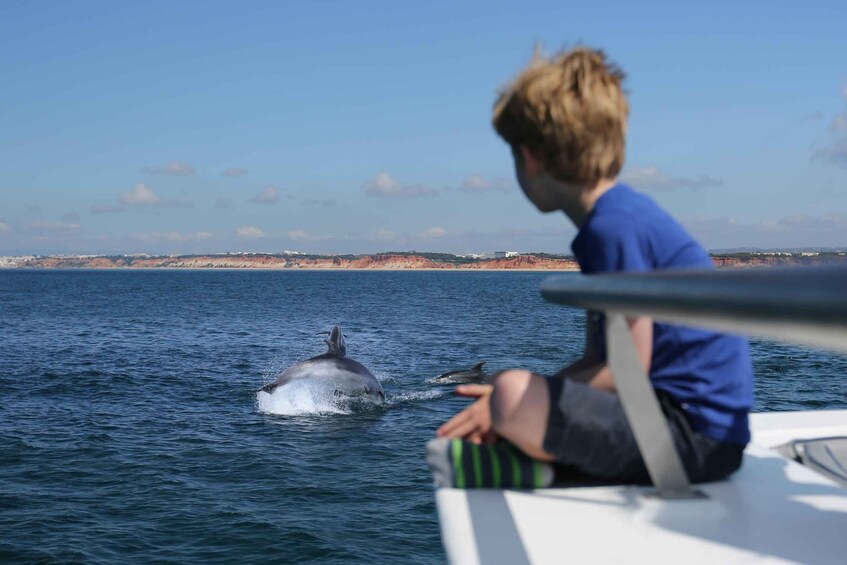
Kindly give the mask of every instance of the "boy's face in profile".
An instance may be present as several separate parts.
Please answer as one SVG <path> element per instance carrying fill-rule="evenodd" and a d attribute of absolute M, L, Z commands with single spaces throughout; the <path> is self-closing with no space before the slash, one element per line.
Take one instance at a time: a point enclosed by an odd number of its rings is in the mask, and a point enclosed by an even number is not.
<path fill-rule="evenodd" d="M 527 198 L 543 213 L 561 211 L 579 225 L 601 194 L 612 187 L 624 163 L 628 104 L 622 86 L 625 74 L 615 65 L 607 61 L 604 52 L 583 47 L 577 47 L 549 58 L 537 55 L 500 93 L 492 114 L 492 123 L 498 134 L 511 146 L 517 180 Z"/>
<path fill-rule="evenodd" d="M 539 161 L 523 147 L 517 148 L 512 147 L 512 153 L 517 181 L 525 195 L 539 211 L 545 213 L 560 210 L 561 206 L 556 201 L 552 183 L 546 181 L 550 180 L 545 173 Z"/>
<path fill-rule="evenodd" d="M 527 198 L 531 200 L 530 192 L 527 188 L 528 184 L 522 161 L 522 157 L 520 153 L 520 149 L 513 146 L 511 151 L 513 159 L 515 174 L 518 184 Z"/>

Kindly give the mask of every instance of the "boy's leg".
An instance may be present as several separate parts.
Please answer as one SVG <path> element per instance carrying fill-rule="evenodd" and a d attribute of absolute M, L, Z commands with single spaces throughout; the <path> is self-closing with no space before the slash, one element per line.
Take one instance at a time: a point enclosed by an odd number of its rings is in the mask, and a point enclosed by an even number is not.
<path fill-rule="evenodd" d="M 551 407 L 548 384 L 545 378 L 523 370 L 510 370 L 499 373 L 491 381 L 494 387 L 491 397 L 491 409 L 492 427 L 497 434 L 510 442 L 526 454 L 535 459 L 550 462 L 554 460 L 553 455 L 544 450 L 543 446 Z"/>
<path fill-rule="evenodd" d="M 490 398 L 492 423 L 494 431 L 526 454 L 510 477 L 495 471 L 505 469 L 515 453 L 504 443 L 493 446 L 481 446 L 466 442 L 468 449 L 463 451 L 455 443 L 464 440 L 440 438 L 430 442 L 430 454 L 448 462 L 440 485 L 454 486 L 460 471 L 471 477 L 468 470 L 479 468 L 483 478 L 473 483 L 468 480 L 467 486 L 519 486 L 511 477 L 520 477 L 520 486 L 533 487 L 546 486 L 552 479 L 549 462 L 553 461 L 595 478 L 648 485 L 650 479 L 619 399 L 615 394 L 592 388 L 585 384 L 563 379 L 546 378 L 523 371 L 507 371 L 493 378 L 494 390 Z M 693 482 L 724 479 L 741 465 L 744 446 L 719 443 L 691 430 L 684 409 L 660 391 L 659 396 L 665 416 L 689 476 Z M 447 458 L 448 445 L 460 452 Z M 527 476 L 536 478 L 527 483 Z"/>
<path fill-rule="evenodd" d="M 572 467 L 593 477 L 636 482 L 650 481 L 619 400 L 615 394 L 592 388 L 585 384 L 563 379 L 542 377 L 526 371 L 513 370 L 501 373 L 493 379 L 494 390 L 491 397 L 492 426 L 495 432 L 533 458 Z"/>
<path fill-rule="evenodd" d="M 427 460 L 437 485 L 462 488 L 539 488 L 549 486 L 554 478 L 553 468 L 548 462 L 554 458 L 541 447 L 544 438 L 550 404 L 546 381 L 542 378 L 525 371 L 508 371 L 493 378 L 494 390 L 490 403 L 493 429 L 507 441 L 489 445 L 481 445 L 457 438 L 438 438 L 430 441 L 427 448 Z"/>

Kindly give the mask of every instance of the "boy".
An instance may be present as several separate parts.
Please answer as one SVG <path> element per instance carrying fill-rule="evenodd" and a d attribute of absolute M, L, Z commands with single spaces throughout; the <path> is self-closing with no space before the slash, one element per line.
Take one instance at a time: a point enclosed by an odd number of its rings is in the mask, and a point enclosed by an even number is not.
<path fill-rule="evenodd" d="M 517 178 L 526 197 L 542 212 L 563 211 L 579 230 L 571 247 L 583 273 L 714 268 L 708 254 L 669 216 L 650 199 L 615 180 L 624 164 L 628 104 L 621 84 L 625 75 L 600 52 L 580 47 L 547 60 L 537 57 L 501 94 L 493 111 L 493 124 L 498 134 L 511 146 Z M 500 373 L 487 385 L 458 386 L 458 393 L 478 400 L 437 429 L 439 438 L 430 442 L 428 460 L 439 485 L 466 487 L 536 487 L 552 483 L 552 463 L 605 480 L 648 484 L 649 477 L 616 393 L 606 359 L 603 316 L 589 315 L 586 327 L 586 349 L 584 357 L 548 379 L 519 369 Z M 627 320 L 638 355 L 658 397 L 677 449 L 692 482 L 723 479 L 741 466 L 743 449 L 749 440 L 747 417 L 752 401 L 752 367 L 745 338 L 652 322 L 648 317 Z"/>

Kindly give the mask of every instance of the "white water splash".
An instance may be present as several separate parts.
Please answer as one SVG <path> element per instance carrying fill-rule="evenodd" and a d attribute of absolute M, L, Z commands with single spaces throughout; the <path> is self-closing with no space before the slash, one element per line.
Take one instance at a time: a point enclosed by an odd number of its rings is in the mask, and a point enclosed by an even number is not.
<path fill-rule="evenodd" d="M 408 392 L 387 396 L 386 401 L 387 405 L 394 405 L 418 402 L 442 397 L 448 394 L 449 391 L 442 389 L 438 389 L 434 390 L 429 390 Z"/>
<path fill-rule="evenodd" d="M 272 393 L 258 391 L 256 400 L 258 410 L 264 413 L 289 416 L 309 414 L 351 414 L 349 403 L 336 395 L 333 387 L 322 386 L 319 382 L 307 380 L 297 380 L 276 388 Z"/>

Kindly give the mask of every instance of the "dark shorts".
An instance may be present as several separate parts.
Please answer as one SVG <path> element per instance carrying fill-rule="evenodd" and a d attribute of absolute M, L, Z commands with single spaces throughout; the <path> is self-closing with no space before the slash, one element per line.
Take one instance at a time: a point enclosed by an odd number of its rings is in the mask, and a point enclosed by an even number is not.
<path fill-rule="evenodd" d="M 560 467 L 556 476 L 561 480 L 594 478 L 609 481 L 643 484 L 650 484 L 648 473 L 617 395 L 592 388 L 584 384 L 568 380 L 547 378 L 550 400 L 550 413 L 543 446 L 546 451 L 554 456 Z M 700 482 L 724 479 L 741 466 L 744 446 L 716 441 L 693 430 L 684 411 L 674 399 L 662 391 L 656 391 L 657 396 L 677 449 L 691 481 Z"/>

